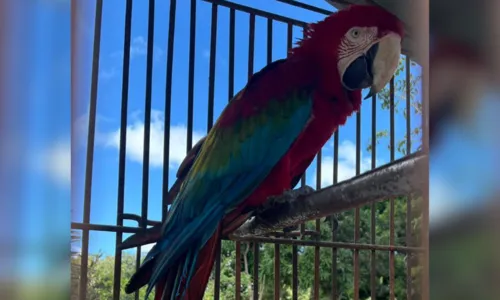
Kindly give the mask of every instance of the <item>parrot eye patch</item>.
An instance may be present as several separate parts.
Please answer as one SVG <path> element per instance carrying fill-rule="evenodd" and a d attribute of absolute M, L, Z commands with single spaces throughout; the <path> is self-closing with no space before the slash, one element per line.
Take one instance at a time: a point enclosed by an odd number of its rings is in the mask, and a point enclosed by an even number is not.
<path fill-rule="evenodd" d="M 345 87 L 349 90 L 354 90 L 363 89 L 368 87 L 372 85 L 373 81 L 373 62 L 378 49 L 378 44 L 374 44 L 367 52 L 366 54 L 362 54 L 349 64 L 345 70 L 342 77 L 342 82 Z"/>

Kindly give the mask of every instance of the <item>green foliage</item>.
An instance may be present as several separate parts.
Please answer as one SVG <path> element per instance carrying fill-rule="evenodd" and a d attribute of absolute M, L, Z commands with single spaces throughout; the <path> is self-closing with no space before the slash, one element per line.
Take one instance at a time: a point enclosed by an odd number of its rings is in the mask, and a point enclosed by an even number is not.
<path fill-rule="evenodd" d="M 113 286 L 114 264 L 115 260 L 114 256 L 104 256 L 100 254 L 89 255 L 88 270 L 88 277 L 87 300 L 105 300 L 113 298 Z M 135 294 L 125 294 L 124 290 L 127 282 L 136 270 L 136 256 L 128 253 L 123 253 L 122 257 L 121 280 L 121 295 L 120 299 L 127 300 L 135 300 Z M 80 257 L 78 256 L 72 258 L 72 286 L 78 286 L 80 261 Z M 145 294 L 145 287 L 139 291 L 139 298 L 144 300 Z M 78 296 L 78 291 L 72 291 L 72 299 L 79 299 L 77 298 L 73 298 Z M 154 290 L 151 294 L 150 299 L 154 299 Z"/>

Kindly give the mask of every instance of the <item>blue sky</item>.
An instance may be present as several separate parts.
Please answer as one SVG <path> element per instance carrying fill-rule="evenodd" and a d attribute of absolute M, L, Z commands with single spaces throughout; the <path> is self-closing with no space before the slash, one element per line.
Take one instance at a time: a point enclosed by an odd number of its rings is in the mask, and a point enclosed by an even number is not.
<path fill-rule="evenodd" d="M 114 225 L 116 220 L 118 169 L 118 152 L 122 72 L 122 65 L 125 7 L 125 1 L 111 4 L 104 2 L 101 42 L 98 100 L 97 108 L 98 120 L 93 175 L 91 223 Z M 127 158 L 125 180 L 125 212 L 140 214 L 142 189 L 142 151 L 145 90 L 148 1 L 134 2 L 132 30 L 128 119 L 127 140 Z M 152 98 L 152 113 L 148 219 L 159 220 L 161 215 L 163 130 L 166 66 L 166 50 L 168 30 L 168 1 L 156 1 Z M 187 114 L 189 23 L 189 1 L 178 1 L 174 53 L 171 130 L 171 140 L 169 170 L 171 185 L 178 165 L 185 155 Z M 211 5 L 200 0 L 197 4 L 194 107 L 194 138 L 201 138 L 206 132 L 209 64 Z M 215 118 L 227 102 L 228 68 L 229 12 L 227 8 L 220 7 L 218 13 L 215 97 Z M 246 84 L 248 48 L 248 14 L 236 12 L 235 92 Z M 355 174 L 355 120 L 353 116 L 340 131 L 339 163 L 339 178 L 344 179 Z M 323 15 L 309 12 L 274 1 L 248 1 L 237 2 L 308 22 L 322 20 Z M 266 20 L 257 16 L 256 25 L 254 72 L 266 65 Z M 286 24 L 273 22 L 273 60 L 286 57 Z M 90 251 L 95 252 L 100 249 L 108 253 L 113 252 L 115 237 L 113 233 L 91 232 Z M 333 169 L 333 139 L 325 148 L 323 156 L 323 185 L 331 184 Z M 367 103 L 362 109 L 362 150 L 369 144 L 371 133 L 371 104 Z M 94 8 L 91 7 L 85 16 L 82 34 L 88 41 L 88 51 L 91 50 Z M 86 129 L 88 103 L 88 99 L 78 109 L 78 118 L 74 124 L 84 133 Z M 83 190 L 72 191 L 77 200 L 72 217 L 73 221 L 82 221 Z M 377 130 L 389 129 L 389 111 L 378 109 Z M 400 113 L 396 118 L 396 137 L 401 140 L 405 133 L 405 120 Z M 390 160 L 385 141 L 378 149 L 377 159 L 379 165 Z M 362 169 L 370 169 L 370 153 L 363 151 L 362 156 Z M 314 186 L 315 161 L 308 172 L 308 183 Z M 330 9 L 331 7 L 323 1 L 312 1 L 314 5 Z M 294 28 L 294 41 L 303 34 L 301 28 Z M 83 140 L 76 153 L 83 156 L 85 149 Z M 419 119 L 412 115 L 412 127 L 419 125 Z M 136 226 L 136 222 L 125 222 L 130 226 Z M 414 67 L 412 73 L 417 74 L 419 67 Z M 398 108 L 405 109 L 403 100 Z M 86 67 L 90 74 L 90 60 Z M 83 180 L 79 180 L 78 185 L 83 184 Z"/>

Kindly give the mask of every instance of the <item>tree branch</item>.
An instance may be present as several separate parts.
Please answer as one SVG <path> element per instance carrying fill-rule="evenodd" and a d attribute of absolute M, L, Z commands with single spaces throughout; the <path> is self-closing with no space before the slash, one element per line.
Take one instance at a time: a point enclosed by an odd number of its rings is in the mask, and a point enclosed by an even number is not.
<path fill-rule="evenodd" d="M 293 196 L 289 194 L 269 200 L 257 214 L 247 221 L 230 235 L 231 239 L 235 240 L 254 235 L 260 235 L 287 227 L 292 226 L 311 220 L 317 219 L 373 202 L 395 197 L 418 193 L 422 190 L 426 177 L 421 175 L 422 168 L 428 163 L 427 156 L 420 154 L 412 154 L 379 168 L 375 169 L 353 178 L 306 195 L 298 193 Z"/>

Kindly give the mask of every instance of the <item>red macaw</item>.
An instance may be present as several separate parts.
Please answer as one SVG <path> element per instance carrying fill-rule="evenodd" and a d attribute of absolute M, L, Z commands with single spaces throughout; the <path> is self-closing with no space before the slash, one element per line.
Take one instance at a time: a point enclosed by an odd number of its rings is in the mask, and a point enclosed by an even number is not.
<path fill-rule="evenodd" d="M 139 270 L 129 281 L 126 292 L 131 293 L 148 283 L 147 296 L 156 286 L 156 299 L 202 299 L 213 265 L 217 241 L 222 234 L 234 229 L 245 221 L 246 213 L 258 207 L 270 197 L 280 195 L 291 187 L 291 183 L 302 175 L 321 148 L 352 113 L 359 110 L 362 102 L 361 90 L 370 87 L 369 97 L 382 89 L 394 74 L 397 67 L 401 51 L 401 41 L 404 35 L 402 23 L 393 15 L 378 6 L 354 5 L 334 13 L 318 23 L 312 24 L 306 29 L 305 36 L 291 52 L 288 58 L 273 62 L 254 75 L 243 89 L 230 101 L 205 139 L 193 153 L 192 158 L 185 160 L 187 173 L 181 175 L 180 183 L 166 221 L 162 225 L 157 243 L 149 252 Z"/>

